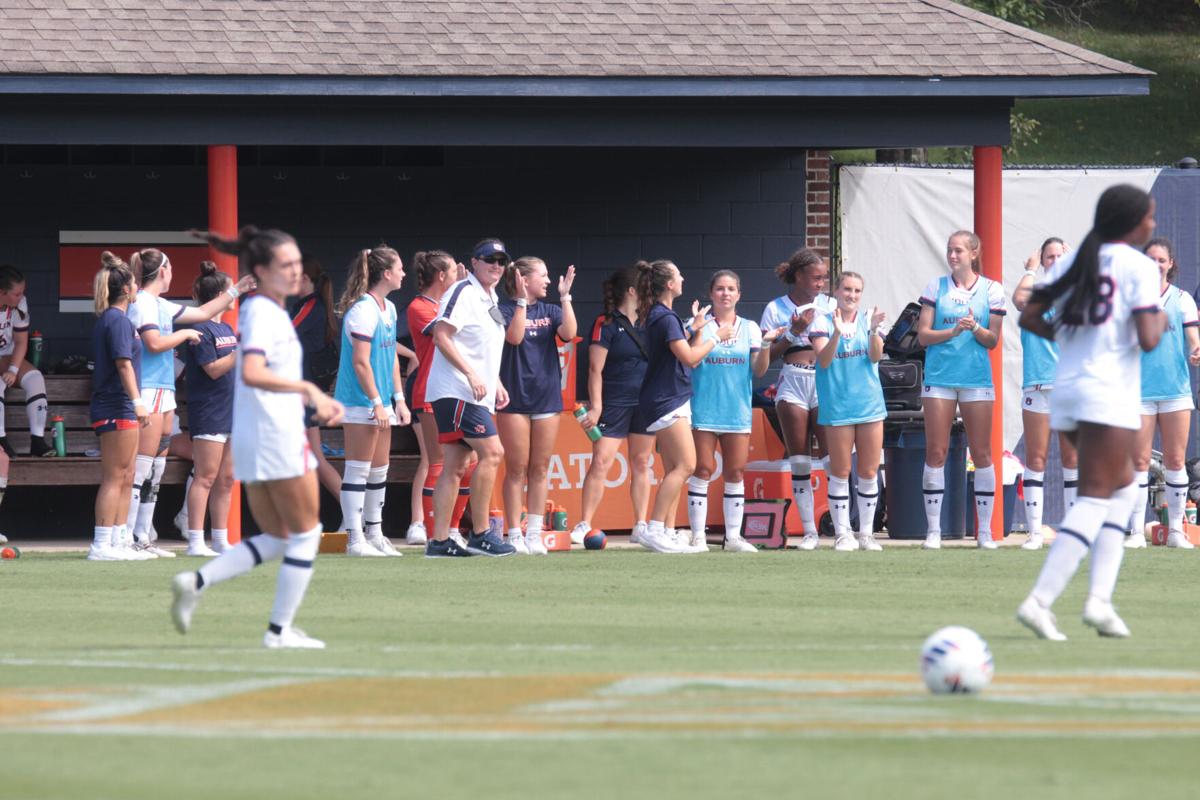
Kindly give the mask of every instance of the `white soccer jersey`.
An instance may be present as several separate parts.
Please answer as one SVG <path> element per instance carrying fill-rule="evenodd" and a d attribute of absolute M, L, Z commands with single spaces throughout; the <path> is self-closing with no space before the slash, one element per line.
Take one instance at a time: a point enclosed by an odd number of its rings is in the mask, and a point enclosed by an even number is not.
<path fill-rule="evenodd" d="M 237 358 L 232 434 L 235 478 L 244 481 L 280 480 L 301 475 L 315 466 L 306 437 L 304 422 L 304 402 L 301 394 L 273 392 L 247 386 L 242 380 L 243 360 L 247 354 L 263 355 L 270 370 L 282 378 L 297 381 L 302 379 L 302 348 L 288 313 L 271 299 L 261 295 L 255 295 L 242 302 L 239 314 L 239 343 Z"/>
<path fill-rule="evenodd" d="M 10 307 L 0 310 L 0 356 L 12 355 L 14 347 L 14 333 L 28 331 L 30 323 L 26 297 L 23 296 L 16 307 Z"/>
<path fill-rule="evenodd" d="M 482 400 L 475 399 L 465 375 L 451 365 L 435 346 L 425 393 L 426 403 L 439 399 L 451 398 L 482 406 L 494 413 L 496 392 L 504 346 L 504 326 L 495 291 L 486 291 L 472 273 L 467 278 L 454 284 L 442 297 L 438 315 L 424 330 L 431 335 L 437 323 L 445 321 L 455 328 L 453 341 L 461 356 L 487 386 L 487 392 Z"/>
<path fill-rule="evenodd" d="M 792 316 L 799 307 L 785 294 L 770 302 L 765 308 L 760 321 L 760 329 L 765 332 L 784 326 L 790 326 Z M 836 308 L 836 301 L 830 296 L 826 294 L 821 294 L 816 296 L 812 304 L 815 310 L 814 319 L 823 315 L 831 315 Z M 812 346 L 807 331 L 798 337 L 796 343 L 792 347 L 804 348 Z"/>

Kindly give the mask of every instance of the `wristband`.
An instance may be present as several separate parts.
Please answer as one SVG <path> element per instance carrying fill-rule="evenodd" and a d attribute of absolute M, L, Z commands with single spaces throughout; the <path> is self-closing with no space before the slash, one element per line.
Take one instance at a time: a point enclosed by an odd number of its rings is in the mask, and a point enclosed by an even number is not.
<path fill-rule="evenodd" d="M 136 407 L 146 407 L 146 402 L 140 397 L 133 399 L 132 403 Z"/>
<path fill-rule="evenodd" d="M 19 365 L 11 365 L 7 370 L 7 372 L 15 374 L 19 373 Z"/>
<path fill-rule="evenodd" d="M 393 403 L 399 403 L 405 401 L 405 396 L 403 392 L 397 392 L 392 395 Z"/>
<path fill-rule="evenodd" d="M 371 407 L 378 406 L 382 406 L 381 396 L 375 396 L 369 400 Z"/>
<path fill-rule="evenodd" d="M 515 300 L 516 306 L 522 308 L 527 308 L 528 303 L 526 298 L 519 298 Z"/>
<path fill-rule="evenodd" d="M 240 292 L 235 286 L 231 286 L 225 290 L 226 292 L 231 298 L 236 300 L 240 296 Z"/>
<path fill-rule="evenodd" d="M 974 333 L 981 329 L 982 326 L 976 321 L 972 329 L 972 333 Z"/>
<path fill-rule="evenodd" d="M 564 302 L 568 302 L 572 301 L 572 297 L 569 293 L 564 295 L 560 295 L 560 300 Z"/>

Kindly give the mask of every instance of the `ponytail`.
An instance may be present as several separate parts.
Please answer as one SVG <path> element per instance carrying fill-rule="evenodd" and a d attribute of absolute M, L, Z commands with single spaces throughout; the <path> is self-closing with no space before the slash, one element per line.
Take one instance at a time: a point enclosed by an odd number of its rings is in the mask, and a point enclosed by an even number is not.
<path fill-rule="evenodd" d="M 193 295 L 199 304 L 203 305 L 215 298 L 227 289 L 230 284 L 230 277 L 219 270 L 218 266 L 212 261 L 206 260 L 201 262 L 199 274 L 193 283 L 192 290 Z"/>
<path fill-rule="evenodd" d="M 516 278 L 518 272 L 523 276 L 527 277 L 533 273 L 537 266 L 546 266 L 543 260 L 537 257 L 529 256 L 523 256 L 514 261 L 506 267 L 502 280 L 505 291 L 510 299 L 516 300 Z"/>
<path fill-rule="evenodd" d="M 129 266 L 139 286 L 143 288 L 150 283 L 157 279 L 163 267 L 168 264 L 168 259 L 162 251 L 152 247 L 133 253 L 130 259 Z"/>
<path fill-rule="evenodd" d="M 314 292 L 321 301 L 324 307 L 325 323 L 325 340 L 326 344 L 333 342 L 338 336 L 337 320 L 334 312 L 332 280 L 315 257 L 303 257 L 302 262 L 303 273 L 310 279 L 314 287 Z"/>
<path fill-rule="evenodd" d="M 660 259 L 652 262 L 638 261 L 635 267 L 638 271 L 638 279 L 637 288 L 639 301 L 638 312 L 640 321 L 646 319 L 650 309 L 658 299 L 666 290 L 672 278 L 671 268 L 675 266 L 671 260 Z"/>
<path fill-rule="evenodd" d="M 295 244 L 295 239 L 291 235 L 276 229 L 259 229 L 251 224 L 240 229 L 237 238 L 230 239 L 215 233 L 195 230 L 189 232 L 194 236 L 205 241 L 217 252 L 237 256 L 239 261 L 239 275 L 254 275 L 254 268 L 260 266 L 269 266 L 273 259 L 275 248 L 285 244 Z"/>
<path fill-rule="evenodd" d="M 637 288 L 639 273 L 638 265 L 634 265 L 613 272 L 603 284 L 603 293 L 604 313 L 610 320 L 620 305 L 622 300 L 630 288 Z"/>
<path fill-rule="evenodd" d="M 94 279 L 93 291 L 95 314 L 99 316 L 126 296 L 128 287 L 134 282 L 133 272 L 122 260 L 108 250 L 101 253 L 101 266 Z"/>
<path fill-rule="evenodd" d="M 966 239 L 968 249 L 976 254 L 972 257 L 971 266 L 973 273 L 979 274 L 981 270 L 980 262 L 981 246 L 981 242 L 977 234 L 973 232 L 965 230 L 958 230 L 950 235 L 948 239 L 948 243 L 957 238 L 962 238 Z"/>
<path fill-rule="evenodd" d="M 382 279 L 383 273 L 400 261 L 398 252 L 383 243 L 372 249 L 365 249 L 360 252 L 348 267 L 348 278 L 346 287 L 338 303 L 337 311 L 338 315 L 345 315 L 355 303 Z"/>
<path fill-rule="evenodd" d="M 418 251 L 413 257 L 413 267 L 416 273 L 417 285 L 417 291 L 422 292 L 435 282 L 438 275 L 454 268 L 456 263 L 452 256 L 445 251 L 437 250 L 430 251 Z"/>

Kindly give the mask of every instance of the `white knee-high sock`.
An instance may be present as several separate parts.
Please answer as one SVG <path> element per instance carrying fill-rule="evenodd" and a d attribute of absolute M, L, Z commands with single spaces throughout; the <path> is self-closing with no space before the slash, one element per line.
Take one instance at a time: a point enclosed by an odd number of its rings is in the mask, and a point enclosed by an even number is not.
<path fill-rule="evenodd" d="M 707 523 L 708 505 L 708 489 L 710 481 L 693 475 L 687 482 L 687 517 L 692 531 L 704 531 Z"/>
<path fill-rule="evenodd" d="M 1084 496 L 1079 498 L 1067 514 L 1046 557 L 1043 567 L 1031 594 L 1044 607 L 1049 608 L 1060 595 L 1073 576 L 1095 540 L 1109 513 L 1110 500 Z"/>
<path fill-rule="evenodd" d="M 812 492 L 811 475 L 811 457 L 806 455 L 795 455 L 789 457 L 792 476 L 792 491 L 804 533 L 808 534 L 817 532 L 814 516 L 814 500 Z"/>
<path fill-rule="evenodd" d="M 177 515 L 186 520 L 188 516 L 189 509 L 188 498 L 194 478 L 194 465 L 189 471 L 185 486 L 181 508 Z M 187 524 L 185 520 L 185 525 Z"/>
<path fill-rule="evenodd" d="M 370 463 L 366 461 L 358 461 L 346 460 L 345 465 L 340 500 L 343 517 L 343 524 L 348 535 L 348 545 L 353 545 L 363 541 L 363 518 L 368 476 L 370 471 Z"/>
<path fill-rule="evenodd" d="M 370 468 L 368 473 L 364 498 L 363 523 L 368 540 L 373 541 L 382 538 L 382 515 L 385 502 L 389 464 Z"/>
<path fill-rule="evenodd" d="M 927 533 L 941 534 L 941 513 L 945 491 L 945 484 L 944 467 L 935 467 L 925 464 L 922 479 L 923 492 L 925 501 L 924 508 L 927 521 Z"/>
<path fill-rule="evenodd" d="M 1079 473 L 1078 468 L 1068 468 L 1064 467 L 1062 471 L 1063 473 L 1063 481 L 1064 503 L 1065 509 L 1068 510 L 1075 504 L 1078 489 Z"/>
<path fill-rule="evenodd" d="M 995 465 L 982 468 L 976 468 L 974 475 L 974 490 L 977 518 L 977 538 L 992 538 L 992 522 L 995 499 L 996 478 Z"/>
<path fill-rule="evenodd" d="M 858 475 L 857 480 L 857 505 L 859 516 L 859 523 L 858 534 L 863 535 L 874 533 L 874 523 L 878 501 L 878 477 L 865 478 Z"/>
<path fill-rule="evenodd" d="M 726 482 L 724 486 L 723 503 L 723 514 L 726 540 L 740 537 L 744 513 L 744 481 Z"/>
<path fill-rule="evenodd" d="M 153 537 L 153 519 L 156 507 L 158 494 L 166 462 L 166 456 L 155 456 L 152 462 L 152 468 L 149 478 L 149 493 L 143 492 L 133 533 L 136 540 L 140 542 L 149 542 Z"/>
<path fill-rule="evenodd" d="M 278 576 L 276 595 L 271 614 L 269 629 L 276 633 L 291 625 L 311 580 L 314 561 L 318 552 L 322 526 L 318 525 L 305 533 L 294 533 L 289 536 Z"/>
<path fill-rule="evenodd" d="M 1089 594 L 1106 602 L 1111 602 L 1125 550 L 1124 543 L 1126 524 L 1138 490 L 1135 481 L 1115 491 L 1110 500 L 1109 511 L 1092 548 L 1092 556 L 1089 580 Z"/>
<path fill-rule="evenodd" d="M 1182 531 L 1189 483 L 1188 475 L 1186 469 L 1165 470 L 1164 476 L 1165 480 L 1168 510 L 1169 530 Z"/>
<path fill-rule="evenodd" d="M 197 571 L 200 588 L 227 580 L 248 572 L 260 564 L 278 559 L 283 555 L 287 543 L 284 539 L 263 533 L 246 539 L 205 564 Z"/>
<path fill-rule="evenodd" d="M 828 491 L 827 497 L 836 535 L 841 536 L 851 533 L 850 525 L 849 503 L 849 478 L 840 478 L 830 475 L 827 477 Z"/>
<path fill-rule="evenodd" d="M 135 530 L 137 524 L 143 489 L 149 489 L 145 485 L 153 470 L 154 456 L 138 454 L 135 460 L 135 471 L 130 504 L 126 524 L 130 531 Z"/>
<path fill-rule="evenodd" d="M 1031 536 L 1041 532 L 1044 509 L 1044 472 L 1037 472 L 1030 470 L 1025 470 L 1023 482 L 1024 500 L 1028 532 Z"/>
<path fill-rule="evenodd" d="M 26 373 L 20 380 L 20 384 L 26 395 L 25 403 L 31 436 L 44 437 L 48 409 L 45 380 L 41 372 L 35 369 Z"/>
<path fill-rule="evenodd" d="M 1141 533 L 1145 530 L 1146 512 L 1149 500 L 1149 471 L 1139 471 L 1134 473 L 1134 478 L 1139 490 L 1135 497 L 1131 512 L 1130 529 L 1134 534 Z"/>

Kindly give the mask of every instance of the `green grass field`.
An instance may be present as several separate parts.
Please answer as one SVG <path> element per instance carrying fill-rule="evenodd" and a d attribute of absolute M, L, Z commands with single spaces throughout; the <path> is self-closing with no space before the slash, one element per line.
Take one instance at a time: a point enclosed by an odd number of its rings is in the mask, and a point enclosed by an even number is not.
<path fill-rule="evenodd" d="M 323 652 L 265 652 L 259 645 L 274 586 L 275 566 L 206 592 L 189 637 L 176 635 L 167 616 L 169 577 L 189 561 L 90 564 L 77 557 L 32 554 L 0 565 L 0 798 L 251 798 L 414 797 L 454 798 L 622 797 L 1107 798 L 1196 796 L 1194 751 L 1200 741 L 1200 633 L 1196 624 L 1195 556 L 1157 549 L 1129 554 L 1116 599 L 1136 638 L 1102 641 L 1077 620 L 1086 576 L 1080 575 L 1057 608 L 1067 644 L 1039 642 L 1011 619 L 1044 557 L 1006 547 L 1001 551 L 890 549 L 882 553 L 665 556 L 626 551 L 460 562 L 322 557 L 299 624 L 331 645 Z M 980 697 L 930 697 L 917 676 L 917 654 L 924 636 L 946 623 L 970 625 L 988 639 L 995 656 L 997 681 Z"/>

